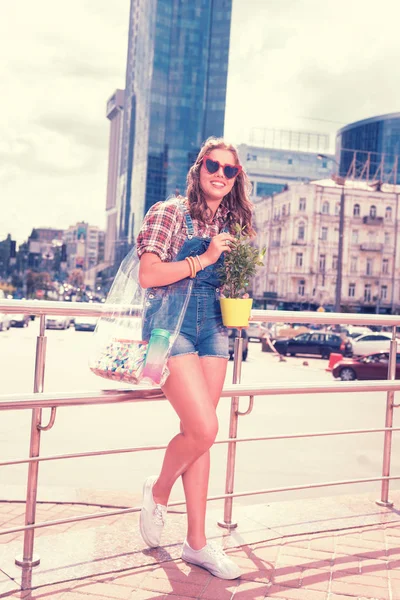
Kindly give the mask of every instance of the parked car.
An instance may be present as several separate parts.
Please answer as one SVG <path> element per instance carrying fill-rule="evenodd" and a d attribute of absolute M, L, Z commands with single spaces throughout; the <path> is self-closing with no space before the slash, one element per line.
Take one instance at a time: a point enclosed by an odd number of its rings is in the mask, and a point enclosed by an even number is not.
<path fill-rule="evenodd" d="M 10 329 L 11 325 L 10 314 L 0 313 L 0 331 L 5 331 L 9 329 Z"/>
<path fill-rule="evenodd" d="M 247 330 L 248 340 L 250 341 L 254 339 L 261 342 L 261 340 L 267 330 L 264 323 L 262 322 L 250 321 Z"/>
<path fill-rule="evenodd" d="M 356 379 L 365 380 L 372 380 L 387 379 L 388 375 L 389 352 L 376 353 L 357 358 L 345 358 L 334 365 L 332 372 L 333 378 L 339 378 L 344 381 L 348 381 Z M 400 354 L 396 355 L 396 379 L 400 379 Z"/>
<path fill-rule="evenodd" d="M 74 320 L 74 326 L 76 331 L 93 331 L 95 330 L 98 319 L 98 317 L 88 316 L 77 316 Z"/>
<path fill-rule="evenodd" d="M 231 361 L 234 355 L 235 338 L 239 336 L 239 330 L 233 328 L 228 329 L 229 345 L 229 355 Z M 246 329 L 243 329 L 242 332 L 243 343 L 242 358 L 243 361 L 246 361 L 248 354 L 248 345 L 249 341 L 248 336 Z"/>
<path fill-rule="evenodd" d="M 390 346 L 391 334 L 382 332 L 373 332 L 363 335 L 361 335 L 351 340 L 352 354 L 357 356 L 361 356 L 379 352 L 389 351 Z"/>
<path fill-rule="evenodd" d="M 45 324 L 46 328 L 49 329 L 63 329 L 61 330 L 68 329 L 70 326 L 70 318 L 65 316 L 48 316 L 50 317 L 46 317 Z"/>
<path fill-rule="evenodd" d="M 30 320 L 30 316 L 25 314 L 11 314 L 9 315 L 10 319 L 10 322 L 11 326 L 16 327 L 27 327 L 29 324 Z"/>
<path fill-rule="evenodd" d="M 330 332 L 321 332 L 315 333 L 312 332 L 299 335 L 292 338 L 288 338 L 278 339 L 273 342 L 276 350 L 283 355 L 289 354 L 294 357 L 297 354 L 308 354 L 321 356 L 323 358 L 329 358 L 330 352 L 336 352 L 345 355 L 349 354 L 351 350 L 350 343 L 338 335 Z"/>
<path fill-rule="evenodd" d="M 354 339 L 360 336 L 361 335 L 365 335 L 373 332 L 372 331 L 369 327 L 359 326 L 348 326 L 343 329 L 347 336 Z"/>

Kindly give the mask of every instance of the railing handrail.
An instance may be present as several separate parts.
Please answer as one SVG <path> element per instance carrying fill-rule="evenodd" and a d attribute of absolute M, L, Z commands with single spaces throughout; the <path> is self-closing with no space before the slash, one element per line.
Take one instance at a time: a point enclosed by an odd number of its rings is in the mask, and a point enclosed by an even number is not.
<path fill-rule="evenodd" d="M 252 309 L 250 321 L 256 321 L 274 323 L 308 323 L 312 322 L 318 324 L 365 325 L 400 326 L 400 315 L 389 315 L 341 313 L 308 311 L 285 311 Z M 14 300 L 0 300 L 0 313 L 17 314 L 28 314 L 36 316 L 46 315 L 67 316 L 104 316 L 112 311 L 106 304 L 98 303 L 52 301 Z"/>
<path fill-rule="evenodd" d="M 120 390 L 108 390 L 77 393 L 36 393 L 0 395 L 0 411 L 7 410 L 17 410 L 37 408 L 45 408 L 99 404 L 110 404 L 130 402 L 140 402 L 152 400 L 166 400 L 161 389 L 138 386 L 135 390 L 126 389 Z M 300 384 L 296 382 L 284 385 L 277 383 L 262 387 L 258 384 L 231 384 L 224 386 L 220 397 L 227 397 L 291 395 L 331 393 L 384 392 L 400 390 L 400 380 L 370 380 L 359 382 L 360 381 L 340 382 L 336 381 L 331 384 L 323 384 L 312 382 L 307 382 Z"/>

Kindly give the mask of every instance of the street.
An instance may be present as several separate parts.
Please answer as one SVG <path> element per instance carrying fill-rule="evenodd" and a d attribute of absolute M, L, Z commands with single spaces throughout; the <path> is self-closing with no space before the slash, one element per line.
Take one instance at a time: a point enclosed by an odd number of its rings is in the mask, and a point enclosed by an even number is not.
<path fill-rule="evenodd" d="M 336 436 L 324 438 L 251 442 L 238 445 L 235 485 L 236 491 L 269 488 L 336 480 L 380 476 L 382 466 L 383 433 Z M 166 443 L 177 432 L 178 420 L 167 402 L 151 402 L 127 405 L 93 406 L 58 409 L 55 425 L 51 430 L 42 434 L 41 455 L 48 455 Z M 384 427 L 386 400 L 385 394 L 311 395 L 256 398 L 252 414 L 239 419 L 239 437 L 358 428 Z M 39 466 L 39 498 L 45 499 L 45 487 L 59 490 L 60 499 L 67 500 L 69 492 L 77 488 L 115 491 L 140 494 L 143 478 L 159 470 L 162 452 L 148 452 L 48 462 Z M 73 327 L 65 331 L 48 330 L 45 392 L 60 392 L 108 389 L 127 386 L 102 379 L 92 374 L 87 365 L 94 334 L 77 331 Z M 283 363 L 274 355 L 262 352 L 260 343 L 250 342 L 249 355 L 242 369 L 242 382 L 258 382 L 263 385 L 269 382 L 332 382 L 332 375 L 325 370 L 329 361 L 318 358 L 302 357 L 287 358 Z M 33 391 L 34 358 L 38 323 L 37 319 L 25 329 L 12 328 L 0 334 L 1 394 Z M 0 428 L 0 455 L 3 460 L 28 457 L 31 414 L 29 410 L 1 413 Z M 373 483 L 282 493 L 236 500 L 241 504 L 268 500 L 289 499 L 368 491 L 380 496 L 380 483 Z M 212 449 L 211 495 L 223 493 L 225 484 L 226 445 Z M 0 478 L 3 486 L 24 498 L 27 466 L 2 466 Z M 229 400 L 224 398 L 219 405 L 220 437 L 228 438 Z M 392 474 L 400 474 L 400 457 L 397 438 L 393 435 Z M 171 500 L 181 497 L 180 485 L 176 485 Z M 228 363 L 227 381 L 232 381 L 232 362 Z M 239 410 L 246 411 L 248 399 L 242 399 Z M 47 424 L 50 411 L 44 411 L 43 423 Z M 391 483 L 392 489 L 399 489 L 400 482 Z"/>

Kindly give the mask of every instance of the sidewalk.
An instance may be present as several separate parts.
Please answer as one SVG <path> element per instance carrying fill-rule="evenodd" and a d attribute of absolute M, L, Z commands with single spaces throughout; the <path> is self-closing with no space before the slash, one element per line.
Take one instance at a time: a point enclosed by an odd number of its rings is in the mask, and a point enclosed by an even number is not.
<path fill-rule="evenodd" d="M 400 505 L 400 492 L 392 492 L 390 496 L 395 505 L 391 510 L 377 506 L 374 495 L 352 495 L 267 503 L 247 506 L 234 506 L 234 515 L 240 526 L 229 534 L 215 524 L 222 516 L 221 502 L 210 504 L 208 515 L 208 536 L 219 540 L 244 571 L 241 579 L 232 582 L 216 579 L 202 569 L 185 564 L 179 559 L 181 542 L 185 531 L 185 514 L 176 511 L 169 514 L 164 538 L 166 545 L 156 550 L 146 550 L 138 533 L 138 513 L 46 528 L 36 530 L 35 551 L 41 558 L 40 566 L 26 571 L 24 587 L 32 587 L 32 591 L 21 592 L 21 569 L 14 564 L 14 559 L 22 550 L 22 535 L 0 536 L 0 597 L 48 600 L 132 600 L 173 598 L 179 600 L 198 598 L 209 600 L 258 600 L 264 598 L 276 598 L 280 600 L 335 600 L 364 599 L 400 600 L 400 514 L 396 507 Z M 49 502 L 38 504 L 37 522 L 111 510 L 106 508 Z M 2 501 L 0 505 L 0 527 L 4 529 L 23 523 L 24 503 Z M 119 498 L 119 506 L 132 506 L 128 498 Z M 109 498 L 111 506 L 116 504 L 114 496 Z"/>

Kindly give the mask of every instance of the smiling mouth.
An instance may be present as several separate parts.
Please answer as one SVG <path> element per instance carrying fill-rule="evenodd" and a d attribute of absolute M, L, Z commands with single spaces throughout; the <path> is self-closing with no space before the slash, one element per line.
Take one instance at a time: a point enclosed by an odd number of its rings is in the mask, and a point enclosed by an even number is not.
<path fill-rule="evenodd" d="M 222 182 L 213 181 L 209 182 L 215 187 L 223 189 L 222 188 L 226 185 Z"/>

